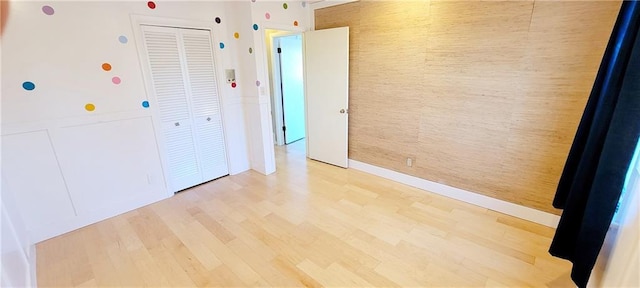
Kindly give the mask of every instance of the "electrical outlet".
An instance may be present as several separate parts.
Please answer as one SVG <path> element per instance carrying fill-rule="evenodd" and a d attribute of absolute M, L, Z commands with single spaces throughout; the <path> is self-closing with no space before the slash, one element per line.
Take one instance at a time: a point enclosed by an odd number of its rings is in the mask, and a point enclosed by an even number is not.
<path fill-rule="evenodd" d="M 413 163 L 413 159 L 411 158 L 407 158 L 406 163 L 406 164 L 408 167 L 412 167 Z"/>

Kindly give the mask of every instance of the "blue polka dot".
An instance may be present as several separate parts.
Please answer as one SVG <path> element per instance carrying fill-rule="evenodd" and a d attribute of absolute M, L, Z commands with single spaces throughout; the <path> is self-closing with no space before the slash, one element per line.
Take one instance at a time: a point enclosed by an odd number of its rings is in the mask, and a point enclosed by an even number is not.
<path fill-rule="evenodd" d="M 257 31 L 259 28 L 260 27 L 256 24 L 253 24 L 253 30 Z"/>
<path fill-rule="evenodd" d="M 220 49 L 224 49 L 225 45 L 223 42 L 220 42 L 219 45 Z"/>
<path fill-rule="evenodd" d="M 22 87 L 26 90 L 30 91 L 35 89 L 35 85 L 34 83 L 29 81 L 25 81 L 24 83 L 23 81 Z"/>
<path fill-rule="evenodd" d="M 149 108 L 149 102 L 145 100 L 146 101 L 142 101 L 142 107 L 147 108 Z"/>
<path fill-rule="evenodd" d="M 126 36 L 122 35 L 118 37 L 118 39 L 120 43 L 125 44 L 128 42 L 128 38 Z"/>

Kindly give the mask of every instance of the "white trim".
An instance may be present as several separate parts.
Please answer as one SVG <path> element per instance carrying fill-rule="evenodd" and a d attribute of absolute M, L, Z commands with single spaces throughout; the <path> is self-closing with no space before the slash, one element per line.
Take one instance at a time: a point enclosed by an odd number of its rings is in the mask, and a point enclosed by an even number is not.
<path fill-rule="evenodd" d="M 267 50 L 271 51 L 268 56 L 267 62 L 270 63 L 269 67 L 269 75 L 267 75 L 270 89 L 268 92 L 270 95 L 272 116 L 273 120 L 272 124 L 274 132 L 276 145 L 280 146 L 285 144 L 283 130 L 280 128 L 284 126 L 283 115 L 283 105 L 281 104 L 282 98 L 282 89 L 275 83 L 281 83 L 280 70 L 280 60 L 278 56 L 277 49 L 279 46 L 279 40 L 270 35 L 264 39 L 267 39 L 271 45 L 268 45 Z"/>
<path fill-rule="evenodd" d="M 441 195 L 485 208 L 530 221 L 550 227 L 556 228 L 560 217 L 556 215 L 505 201 L 486 196 L 461 189 L 434 182 L 369 164 L 349 159 L 349 168 L 358 170 L 414 187 Z"/>
<path fill-rule="evenodd" d="M 272 84 L 269 78 L 269 72 L 271 68 L 268 63 L 267 45 L 266 38 L 267 40 L 266 29 L 277 30 L 280 32 L 304 35 L 305 31 L 303 27 L 274 23 L 266 21 L 260 21 L 259 24 L 265 31 L 264 33 L 258 33 L 257 42 L 254 38 L 256 53 L 262 53 L 262 65 L 260 65 L 256 59 L 257 74 L 261 68 L 263 74 L 266 78 L 264 86 L 267 95 L 259 94 L 261 104 L 266 103 L 268 106 L 268 119 L 268 133 L 271 144 L 265 151 L 265 162 L 264 167 L 273 167 L 273 172 L 269 172 L 265 169 L 262 170 L 254 169 L 266 175 L 273 173 L 276 169 L 275 156 L 275 146 L 276 142 L 273 136 L 275 123 L 273 123 L 273 118 L 271 108 L 274 107 L 272 92 Z M 262 134 L 266 133 L 265 128 L 262 122 L 266 121 L 263 116 L 261 118 Z M 271 163 L 267 163 L 266 158 L 270 158 Z M 260 47 L 262 51 L 257 51 Z M 306 97 L 305 99 L 305 107 L 306 105 Z"/>
<path fill-rule="evenodd" d="M 271 97 L 273 108 L 272 112 L 274 116 L 275 123 L 274 130 L 276 137 L 276 145 L 281 146 L 286 144 L 284 132 L 281 127 L 285 126 L 284 119 L 283 94 L 280 85 L 273 85 L 281 82 L 281 60 L 277 51 L 280 47 L 280 39 L 284 37 L 294 36 L 298 35 L 302 38 L 303 32 L 299 32 L 276 30 L 276 32 L 269 35 L 271 46 L 271 55 L 268 56 L 272 59 L 269 69 L 273 78 L 270 78 L 271 90 Z M 306 136 L 306 129 L 305 131 L 305 138 Z M 303 49 L 301 48 L 301 54 Z M 306 117 L 305 119 L 305 125 L 306 123 Z"/>
<path fill-rule="evenodd" d="M 29 248 L 29 252 L 28 256 L 29 260 L 29 274 L 30 272 L 29 278 L 30 276 L 29 283 L 30 287 L 38 287 L 37 282 L 37 273 L 36 269 L 37 269 L 36 248 L 36 244 L 30 244 Z"/>

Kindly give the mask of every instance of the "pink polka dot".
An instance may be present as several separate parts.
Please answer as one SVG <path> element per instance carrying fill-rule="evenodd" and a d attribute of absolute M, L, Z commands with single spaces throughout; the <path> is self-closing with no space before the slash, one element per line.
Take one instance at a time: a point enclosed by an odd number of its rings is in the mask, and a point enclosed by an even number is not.
<path fill-rule="evenodd" d="M 44 14 L 49 15 L 53 15 L 55 12 L 54 8 L 50 7 L 52 6 L 44 5 L 46 6 L 42 6 L 42 10 Z"/>
<path fill-rule="evenodd" d="M 258 79 L 256 82 L 256 86 L 260 86 L 261 84 L 261 83 Z"/>
<path fill-rule="evenodd" d="M 271 16 L 270 13 L 266 12 L 268 13 L 265 13 L 265 17 L 267 20 L 270 19 Z"/>
<path fill-rule="evenodd" d="M 121 79 L 118 77 L 116 76 L 112 78 L 112 82 L 117 85 L 118 84 L 122 83 L 121 82 Z"/>

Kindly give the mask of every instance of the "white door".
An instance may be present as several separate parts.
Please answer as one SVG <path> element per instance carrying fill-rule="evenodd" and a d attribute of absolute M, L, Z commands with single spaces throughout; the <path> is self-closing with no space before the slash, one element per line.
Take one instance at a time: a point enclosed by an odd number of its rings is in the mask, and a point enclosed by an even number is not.
<path fill-rule="evenodd" d="M 279 51 L 282 92 L 282 97 L 285 143 L 288 144 L 301 139 L 305 137 L 304 93 L 304 84 L 302 46 L 302 39 L 301 35 L 293 35 L 279 38 Z"/>
<path fill-rule="evenodd" d="M 304 32 L 304 58 L 307 125 L 307 154 L 309 158 L 342 167 L 348 167 L 348 91 L 349 61 L 349 31 L 348 27 Z"/>
<path fill-rule="evenodd" d="M 213 44 L 208 30 L 180 29 L 184 45 L 184 52 L 186 61 L 188 88 L 192 110 L 192 117 L 198 154 L 203 178 L 200 183 L 215 179 L 228 174 L 228 170 L 223 131 L 221 110 L 219 98 L 213 51 Z"/>
<path fill-rule="evenodd" d="M 197 184 L 202 178 L 198 163 L 188 98 L 185 84 L 180 46 L 180 40 L 177 28 L 142 26 L 145 47 L 153 89 L 157 103 L 150 102 L 152 110 L 156 103 L 158 111 L 160 123 L 159 135 L 162 139 L 163 146 L 162 153 L 165 166 L 167 183 L 169 191 L 176 192 Z"/>
<path fill-rule="evenodd" d="M 158 109 L 154 116 L 159 127 L 156 132 L 158 137 L 169 191 L 176 192 L 228 174 L 217 86 L 211 41 L 209 31 L 166 27 L 142 26 L 142 32 L 152 88 L 156 103 L 151 103 L 150 109 Z"/>

